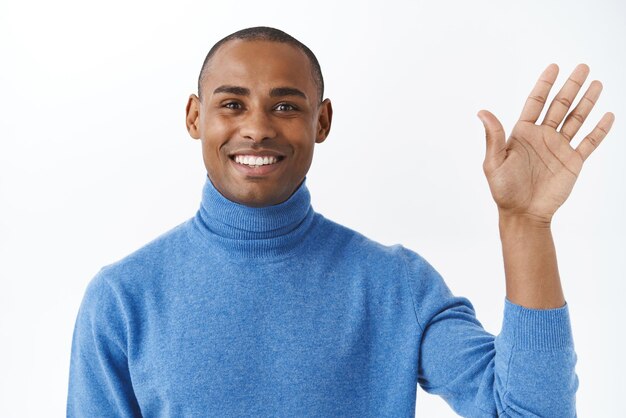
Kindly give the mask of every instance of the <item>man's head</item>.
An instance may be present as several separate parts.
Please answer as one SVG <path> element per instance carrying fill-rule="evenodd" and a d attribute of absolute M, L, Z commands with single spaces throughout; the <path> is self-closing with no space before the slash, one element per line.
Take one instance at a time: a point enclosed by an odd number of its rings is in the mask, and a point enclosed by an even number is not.
<path fill-rule="evenodd" d="M 329 133 L 332 116 L 332 108 L 329 99 L 323 101 L 323 80 L 317 59 L 308 48 L 290 36 L 275 29 L 262 27 L 245 29 L 228 36 L 217 43 L 207 55 L 199 77 L 198 95 L 191 95 L 188 102 L 186 120 L 188 131 L 193 138 L 202 140 L 203 157 L 209 177 L 217 189 L 228 199 L 245 205 L 258 207 L 278 204 L 288 199 L 302 182 L 311 164 L 315 144 L 323 142 Z"/>

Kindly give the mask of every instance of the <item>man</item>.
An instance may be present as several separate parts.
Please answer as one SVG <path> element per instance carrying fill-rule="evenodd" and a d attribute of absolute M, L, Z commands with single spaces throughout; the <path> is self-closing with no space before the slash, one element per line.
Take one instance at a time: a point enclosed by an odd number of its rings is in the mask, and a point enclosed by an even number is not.
<path fill-rule="evenodd" d="M 488 134 L 484 170 L 498 208 L 506 277 L 506 299 L 502 332 L 495 338 L 481 327 L 468 300 L 453 296 L 437 272 L 419 255 L 401 246 L 384 247 L 313 212 L 305 182 L 315 145 L 327 139 L 332 119 L 331 101 L 323 98 L 323 78 L 316 58 L 306 46 L 279 30 L 262 27 L 239 31 L 218 42 L 208 54 L 200 74 L 198 95 L 190 96 L 185 120 L 190 136 L 201 141 L 208 176 L 197 215 L 122 260 L 101 270 L 88 287 L 77 319 L 72 352 L 68 404 L 68 416 L 219 416 L 369 416 L 414 417 L 416 385 L 441 396 L 462 416 L 575 416 L 575 357 L 567 308 L 561 288 L 550 227 L 552 215 L 568 196 L 584 161 L 609 132 L 614 116 L 608 112 L 575 150 L 569 145 L 600 95 L 601 83 L 594 81 L 573 111 L 566 116 L 590 69 L 580 64 L 553 100 L 541 125 L 536 124 L 559 68 L 552 64 L 540 76 L 508 141 L 498 120 L 489 111 L 478 112 Z"/>

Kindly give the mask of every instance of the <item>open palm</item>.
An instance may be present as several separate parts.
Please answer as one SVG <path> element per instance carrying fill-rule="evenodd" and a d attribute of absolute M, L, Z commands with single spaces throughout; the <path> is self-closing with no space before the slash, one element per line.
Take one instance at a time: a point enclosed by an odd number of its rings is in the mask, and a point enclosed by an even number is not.
<path fill-rule="evenodd" d="M 576 107 L 567 115 L 572 103 L 588 75 L 590 69 L 584 64 L 577 66 L 550 105 L 541 125 L 536 124 L 558 74 L 558 67 L 553 63 L 544 70 L 528 98 L 520 117 L 507 142 L 503 127 L 496 117 L 488 111 L 480 111 L 478 115 L 485 126 L 487 141 L 486 157 L 483 166 L 493 197 L 501 213 L 528 216 L 541 220 L 550 221 L 552 216 L 568 197 L 582 168 L 583 163 L 609 132 L 614 119 L 613 113 L 606 113 L 591 132 L 574 149 L 570 144 L 600 96 L 602 85 L 599 81 L 593 81 Z"/>

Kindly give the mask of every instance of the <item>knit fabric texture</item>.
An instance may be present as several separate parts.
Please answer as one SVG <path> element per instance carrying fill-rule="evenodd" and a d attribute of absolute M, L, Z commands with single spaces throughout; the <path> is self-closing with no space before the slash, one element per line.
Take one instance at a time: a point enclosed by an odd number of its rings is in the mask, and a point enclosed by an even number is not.
<path fill-rule="evenodd" d="M 567 305 L 559 309 L 531 310 L 504 300 L 503 330 L 495 337 L 483 329 L 469 300 L 453 295 L 435 269 L 416 253 L 401 246 L 383 246 L 314 212 L 305 182 L 284 204 L 261 208 L 247 207 L 225 199 L 207 178 L 199 211 L 195 216 L 125 258 L 102 269 L 88 285 L 77 318 L 72 346 L 67 413 L 70 417 L 415 417 L 417 384 L 430 393 L 441 395 L 458 414 L 470 417 L 521 416 L 575 417 L 575 394 L 578 382 L 574 369 L 576 361 Z"/>

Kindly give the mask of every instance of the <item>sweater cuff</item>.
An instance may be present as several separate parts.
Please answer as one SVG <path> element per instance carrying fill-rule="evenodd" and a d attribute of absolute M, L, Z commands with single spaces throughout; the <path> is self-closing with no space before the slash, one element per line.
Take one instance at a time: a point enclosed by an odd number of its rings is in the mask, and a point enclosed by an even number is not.
<path fill-rule="evenodd" d="M 513 303 L 505 298 L 504 316 L 503 325 L 500 337 L 513 346 L 516 350 L 528 350 L 545 351 L 562 350 L 573 346 L 573 340 L 567 302 L 563 307 L 552 309 L 531 309 Z"/>

